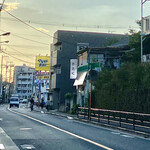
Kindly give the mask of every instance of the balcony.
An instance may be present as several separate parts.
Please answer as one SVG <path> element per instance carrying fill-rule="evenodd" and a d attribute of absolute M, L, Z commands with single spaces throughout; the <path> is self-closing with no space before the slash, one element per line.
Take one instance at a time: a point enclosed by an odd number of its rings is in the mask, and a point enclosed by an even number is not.
<path fill-rule="evenodd" d="M 21 75 L 17 77 L 19 78 L 17 79 L 32 79 L 33 77 L 25 75 L 26 76 Z"/>
<path fill-rule="evenodd" d="M 32 87 L 17 87 L 18 90 L 32 90 Z"/>
<path fill-rule="evenodd" d="M 21 85 L 25 84 L 25 85 L 34 83 L 31 81 L 18 81 L 17 85 L 18 84 L 22 84 Z"/>
<path fill-rule="evenodd" d="M 58 54 L 57 49 L 56 51 L 52 51 L 52 56 L 51 60 L 52 58 L 51 65 L 52 66 L 58 65 L 57 64 L 57 52 Z"/>

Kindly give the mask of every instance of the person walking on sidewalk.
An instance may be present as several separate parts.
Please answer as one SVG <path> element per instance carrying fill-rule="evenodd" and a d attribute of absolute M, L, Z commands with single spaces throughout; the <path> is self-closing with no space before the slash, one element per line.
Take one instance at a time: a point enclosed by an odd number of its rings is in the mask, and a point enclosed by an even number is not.
<path fill-rule="evenodd" d="M 48 100 L 47 99 L 46 106 L 47 111 L 51 110 L 50 109 L 50 101 Z"/>
<path fill-rule="evenodd" d="M 41 104 L 41 109 L 43 109 L 44 105 L 45 101 L 44 103 L 44 98 L 42 98 L 41 102 L 40 106 Z"/>
<path fill-rule="evenodd" d="M 30 101 L 30 105 L 31 111 L 33 111 L 34 101 L 33 96 Z"/>

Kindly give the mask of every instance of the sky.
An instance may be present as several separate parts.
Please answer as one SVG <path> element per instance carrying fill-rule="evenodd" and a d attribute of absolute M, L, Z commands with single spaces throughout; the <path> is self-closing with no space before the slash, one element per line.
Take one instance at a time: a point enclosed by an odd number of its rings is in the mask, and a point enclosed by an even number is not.
<path fill-rule="evenodd" d="M 140 11 L 141 4 L 141 0 L 82 0 L 5 0 L 4 6 L 0 18 L 0 34 L 7 32 L 11 32 L 10 36 L 0 36 L 1 37 L 1 51 L 0 55 L 4 55 L 4 64 L 7 62 L 15 65 L 16 66 L 25 64 L 34 67 L 35 60 L 35 56 L 40 55 L 49 55 L 50 49 L 50 45 L 53 40 L 53 34 L 58 30 L 86 31 L 88 32 L 111 33 L 118 33 L 125 34 L 129 32 L 129 29 L 140 30 L 137 24 L 136 25 L 136 20 L 140 20 L 141 10 Z M 150 1 L 144 4 L 144 16 L 150 15 Z M 2 42 L 9 40 L 9 43 L 2 43 Z M 1 4 L 4 0 L 0 0 Z"/>

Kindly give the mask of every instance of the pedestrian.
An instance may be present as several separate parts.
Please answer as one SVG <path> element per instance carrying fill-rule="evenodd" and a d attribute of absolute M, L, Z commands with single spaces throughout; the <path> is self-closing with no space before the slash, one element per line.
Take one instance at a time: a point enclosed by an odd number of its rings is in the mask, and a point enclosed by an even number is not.
<path fill-rule="evenodd" d="M 41 109 L 43 109 L 44 105 L 44 98 L 42 98 L 41 102 L 40 106 L 41 104 Z"/>
<path fill-rule="evenodd" d="M 47 111 L 51 110 L 50 109 L 50 101 L 48 100 L 47 99 L 46 106 Z"/>
<path fill-rule="evenodd" d="M 33 96 L 30 101 L 30 105 L 31 111 L 33 111 L 34 101 Z"/>

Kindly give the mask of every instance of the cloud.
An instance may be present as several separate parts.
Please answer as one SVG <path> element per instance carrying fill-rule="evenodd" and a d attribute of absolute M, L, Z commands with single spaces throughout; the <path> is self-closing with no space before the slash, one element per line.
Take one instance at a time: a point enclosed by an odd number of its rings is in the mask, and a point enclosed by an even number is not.
<path fill-rule="evenodd" d="M 42 28 L 36 28 L 37 30 L 48 33 L 49 31 L 49 30 Z"/>
<path fill-rule="evenodd" d="M 11 11 L 17 9 L 19 4 L 18 2 L 13 2 L 15 3 L 6 3 L 4 4 L 3 9 L 5 9 L 7 11 Z"/>

